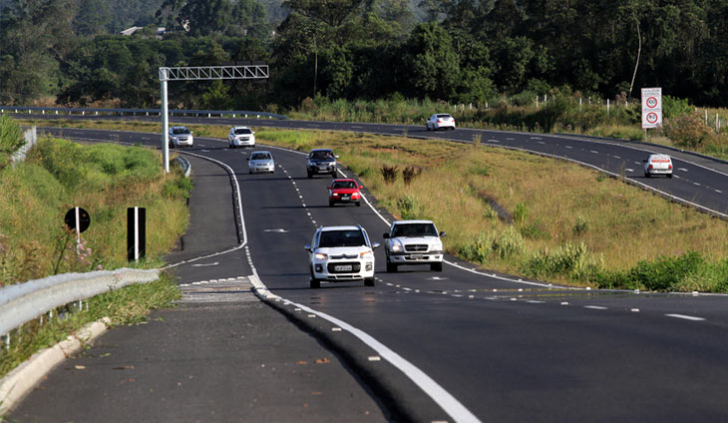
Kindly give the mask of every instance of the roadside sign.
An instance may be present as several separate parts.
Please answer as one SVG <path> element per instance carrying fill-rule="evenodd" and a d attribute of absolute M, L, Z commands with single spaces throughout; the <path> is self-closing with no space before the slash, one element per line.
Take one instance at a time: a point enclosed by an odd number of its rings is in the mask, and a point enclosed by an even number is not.
<path fill-rule="evenodd" d="M 81 208 L 76 207 L 69 210 L 65 216 L 64 220 L 69 229 L 77 232 L 78 233 L 84 232 L 89 227 L 90 223 L 90 215 L 85 210 Z"/>
<path fill-rule="evenodd" d="M 662 97 L 661 88 L 644 88 L 641 90 L 642 108 L 642 128 L 646 129 L 651 128 L 657 128 L 662 126 Z"/>

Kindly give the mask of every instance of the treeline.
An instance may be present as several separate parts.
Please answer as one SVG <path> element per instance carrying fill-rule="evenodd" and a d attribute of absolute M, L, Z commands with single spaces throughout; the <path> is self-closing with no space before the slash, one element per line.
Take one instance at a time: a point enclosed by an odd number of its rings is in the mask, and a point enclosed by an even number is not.
<path fill-rule="evenodd" d="M 159 97 L 158 66 L 209 66 L 232 62 L 265 61 L 271 66 L 271 80 L 255 84 L 237 81 L 180 83 L 170 89 L 171 102 L 178 107 L 288 110 L 309 97 L 355 100 L 359 99 L 418 98 L 479 105 L 496 100 L 502 94 L 548 95 L 554 88 L 604 98 L 638 97 L 640 87 L 661 86 L 664 93 L 706 106 L 728 106 L 728 2 L 721 0 L 420 0 L 284 0 L 284 13 L 267 2 L 268 9 L 286 18 L 275 27 L 268 22 L 265 5 L 255 0 L 162 0 L 154 14 L 154 23 L 135 36 L 99 35 L 100 31 L 88 30 L 97 17 L 90 6 L 103 0 L 9 0 L 0 19 L 0 103 L 24 104 L 50 97 L 63 104 L 117 103 L 131 107 L 155 107 Z M 157 24 L 168 28 L 161 40 L 154 34 Z"/>

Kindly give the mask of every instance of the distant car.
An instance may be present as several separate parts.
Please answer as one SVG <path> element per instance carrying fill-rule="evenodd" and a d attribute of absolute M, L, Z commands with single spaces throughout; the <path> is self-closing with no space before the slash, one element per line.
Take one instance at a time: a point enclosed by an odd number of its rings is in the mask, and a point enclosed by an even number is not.
<path fill-rule="evenodd" d="M 309 154 L 307 158 L 307 174 L 308 178 L 312 178 L 314 174 L 329 174 L 335 178 L 337 174 L 337 166 L 336 159 L 338 158 L 331 149 L 314 149 Z"/>
<path fill-rule="evenodd" d="M 399 265 L 418 264 L 429 264 L 432 271 L 442 271 L 444 255 L 442 242 L 440 238 L 445 236 L 445 232 L 439 232 L 433 222 L 428 220 L 404 220 L 394 222 L 391 226 L 389 232 L 384 234 L 385 244 L 385 251 L 387 272 L 396 272 Z"/>
<path fill-rule="evenodd" d="M 361 194 L 360 190 L 364 186 L 360 186 L 354 179 L 335 179 L 328 188 L 329 192 L 329 206 L 331 207 L 338 203 L 354 203 L 358 206 L 361 206 Z"/>
<path fill-rule="evenodd" d="M 229 143 L 229 147 L 232 149 L 238 147 L 255 147 L 255 132 L 247 127 L 243 126 L 235 126 L 230 129 L 228 139 Z"/>
<path fill-rule="evenodd" d="M 185 146 L 188 147 L 193 147 L 194 143 L 194 139 L 193 134 L 186 126 L 174 126 L 169 128 L 168 139 L 170 148 L 181 147 Z"/>
<path fill-rule="evenodd" d="M 455 130 L 456 126 L 455 119 L 449 114 L 442 113 L 438 113 L 433 115 L 427 120 L 426 125 L 427 130 L 433 130 L 446 129 Z"/>
<path fill-rule="evenodd" d="M 250 154 L 248 161 L 249 172 L 250 174 L 263 172 L 268 173 L 275 173 L 275 165 L 273 157 L 271 153 L 267 151 L 257 151 Z"/>
<path fill-rule="evenodd" d="M 671 179 L 673 175 L 673 165 L 669 155 L 661 154 L 651 154 L 647 159 L 643 160 L 645 164 L 644 172 L 646 179 L 654 175 L 664 175 Z"/>
<path fill-rule="evenodd" d="M 375 286 L 374 275 L 375 259 L 373 250 L 379 247 L 379 243 L 372 243 L 365 229 L 360 226 L 331 226 L 318 228 L 315 233 L 310 244 L 305 246 L 310 256 L 309 263 L 310 269 L 310 288 L 320 288 L 321 281 L 338 282 L 356 281 L 363 280 L 366 286 Z"/>

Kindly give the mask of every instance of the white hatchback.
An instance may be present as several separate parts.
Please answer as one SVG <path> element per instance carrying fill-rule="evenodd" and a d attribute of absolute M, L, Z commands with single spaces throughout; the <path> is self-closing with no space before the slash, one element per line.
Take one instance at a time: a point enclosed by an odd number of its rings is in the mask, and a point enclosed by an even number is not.
<path fill-rule="evenodd" d="M 379 247 L 379 243 L 372 243 L 365 229 L 360 226 L 332 226 L 318 228 L 310 244 L 305 246 L 310 256 L 309 262 L 310 270 L 310 288 L 320 288 L 321 281 L 338 282 L 359 281 L 363 280 L 366 286 L 375 286 L 374 273 L 375 259 L 373 250 Z"/>
<path fill-rule="evenodd" d="M 229 146 L 232 149 L 238 147 L 254 147 L 256 142 L 255 137 L 255 132 L 247 127 L 243 126 L 235 126 L 231 128 L 228 136 Z"/>
<path fill-rule="evenodd" d="M 174 126 L 169 128 L 168 139 L 170 148 L 181 147 L 193 147 L 194 143 L 194 137 L 192 132 L 187 127 L 183 126 Z"/>
<path fill-rule="evenodd" d="M 426 125 L 427 130 L 433 130 L 446 129 L 455 130 L 456 126 L 455 119 L 449 114 L 442 113 L 438 113 L 433 115 L 427 120 Z"/>
<path fill-rule="evenodd" d="M 645 164 L 644 172 L 646 179 L 654 175 L 664 175 L 672 179 L 673 171 L 673 165 L 670 156 L 663 154 L 651 154 L 647 159 L 643 160 Z"/>

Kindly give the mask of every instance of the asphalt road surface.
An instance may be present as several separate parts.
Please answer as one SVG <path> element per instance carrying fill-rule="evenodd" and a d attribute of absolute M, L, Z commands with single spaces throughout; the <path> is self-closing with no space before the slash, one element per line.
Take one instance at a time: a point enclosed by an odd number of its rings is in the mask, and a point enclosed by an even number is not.
<path fill-rule="evenodd" d="M 493 274 L 449 257 L 443 273 L 432 273 L 426 268 L 410 267 L 392 275 L 385 272 L 383 250 L 376 250 L 377 286 L 368 288 L 359 283 L 325 284 L 318 290 L 308 289 L 307 254 L 303 249 L 318 225 L 362 224 L 378 243 L 393 218 L 375 207 L 328 207 L 326 193 L 327 177 L 307 179 L 302 154 L 273 149 L 277 167 L 274 175 L 247 175 L 245 158 L 251 150 L 229 150 L 225 141 L 197 139 L 196 147 L 185 152 L 214 159 L 232 168 L 240 187 L 245 232 L 241 250 L 195 261 L 201 279 L 207 271 L 232 277 L 248 270 L 239 262 L 246 262 L 270 291 L 286 300 L 275 306 L 291 319 L 303 322 L 314 320 L 320 333 L 346 324 L 342 335 L 365 334 L 343 342 L 331 341 L 349 361 L 369 390 L 391 394 L 382 409 L 389 410 L 393 397 L 406 404 L 410 395 L 396 396 L 396 391 L 415 394 L 411 384 L 440 406 L 441 414 L 419 398 L 402 407 L 406 411 L 425 409 L 415 420 L 488 421 L 610 421 L 658 422 L 685 421 L 716 422 L 728 420 L 728 375 L 727 298 L 723 296 L 664 294 L 568 289 Z M 563 156 L 623 176 L 719 214 L 728 211 L 728 203 L 722 194 L 728 190 L 728 177 L 725 163 L 671 151 L 677 171 L 674 180 L 642 178 L 641 160 L 658 147 L 542 135 L 482 132 L 480 144 L 527 148 L 541 153 Z M 414 134 L 415 127 L 355 124 L 351 125 L 280 121 L 275 124 L 325 129 L 330 126 L 347 130 Z M 64 129 L 65 137 L 108 140 L 108 133 Z M 462 130 L 436 135 L 421 128 L 421 136 L 443 135 L 471 142 L 475 132 Z M 118 141 L 155 143 L 155 135 L 118 134 Z M 231 212 L 230 233 L 236 233 L 235 211 Z M 376 387 L 376 379 L 391 382 L 393 386 Z M 233 200 L 226 207 L 234 210 Z"/>

